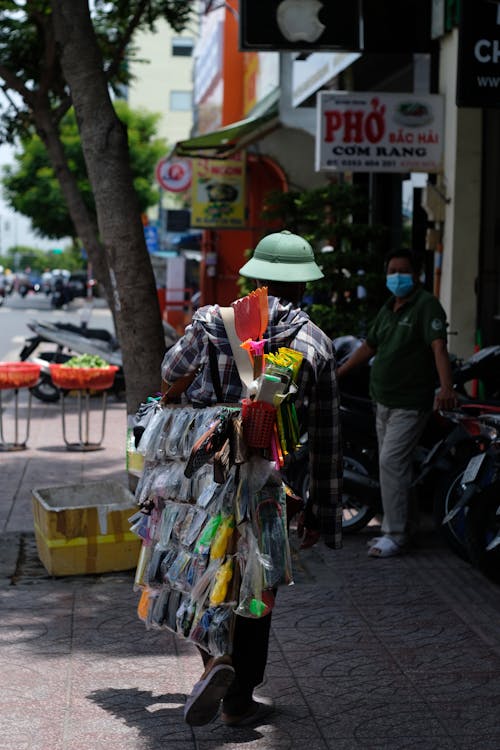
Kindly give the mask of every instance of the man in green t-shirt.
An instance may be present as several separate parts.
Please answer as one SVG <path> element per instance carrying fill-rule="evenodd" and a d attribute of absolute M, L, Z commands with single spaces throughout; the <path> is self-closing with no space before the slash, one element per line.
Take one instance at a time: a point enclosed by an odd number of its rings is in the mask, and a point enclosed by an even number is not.
<path fill-rule="evenodd" d="M 405 250 L 390 253 L 386 262 L 386 284 L 392 295 L 379 311 L 368 332 L 366 339 L 348 360 L 339 367 L 337 375 L 341 378 L 353 368 L 366 362 L 375 355 L 370 374 L 370 394 L 376 406 L 376 423 L 379 452 L 379 471 L 383 511 L 382 536 L 374 539 L 369 548 L 369 555 L 376 557 L 389 557 L 403 552 L 409 540 L 409 523 L 412 474 L 412 455 L 433 408 L 446 410 L 455 407 L 456 402 L 446 341 L 446 315 L 437 298 L 419 286 L 417 266 L 413 255 Z M 436 374 L 441 388 L 435 394 Z"/>

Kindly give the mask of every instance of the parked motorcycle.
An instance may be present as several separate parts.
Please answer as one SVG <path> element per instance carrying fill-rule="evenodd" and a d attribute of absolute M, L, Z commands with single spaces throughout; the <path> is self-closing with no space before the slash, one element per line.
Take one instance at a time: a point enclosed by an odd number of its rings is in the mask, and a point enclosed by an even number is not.
<path fill-rule="evenodd" d="M 466 550 L 470 561 L 488 577 L 496 583 L 500 583 L 500 415 L 488 413 L 477 417 L 482 433 L 490 441 L 487 449 L 471 458 L 464 470 L 457 476 L 449 492 L 448 511 L 443 520 L 443 524 L 461 523 L 463 530 Z"/>
<path fill-rule="evenodd" d="M 60 322 L 52 323 L 31 321 L 28 326 L 34 335 L 27 338 L 20 354 L 20 361 L 28 360 L 36 362 L 42 366 L 39 382 L 30 389 L 35 397 L 44 402 L 57 402 L 60 397 L 60 390 L 52 381 L 50 373 L 50 364 L 67 362 L 74 354 L 92 354 L 100 356 L 110 364 L 117 365 L 119 369 L 116 374 L 114 383 L 110 391 L 118 398 L 123 398 L 125 387 L 121 354 L 116 340 L 109 330 L 74 325 L 70 323 Z M 36 352 L 42 345 L 47 343 L 55 345 L 54 349 L 39 352 L 34 356 Z"/>
<path fill-rule="evenodd" d="M 442 520 L 448 511 L 451 498 L 449 488 L 464 469 L 470 457 L 486 449 L 488 441 L 477 425 L 476 416 L 487 411 L 500 410 L 500 403 L 488 398 L 481 403 L 467 396 L 466 385 L 471 380 L 478 377 L 494 386 L 494 378 L 490 375 L 500 367 L 500 346 L 494 346 L 473 355 L 469 360 L 454 360 L 454 379 L 457 391 L 461 396 L 461 407 L 459 411 L 433 414 L 415 452 L 415 488 L 422 505 L 433 512 L 437 528 L 441 528 L 446 541 L 462 556 L 466 557 L 463 523 L 463 519 L 459 518 L 442 527 Z M 378 474 L 378 448 L 373 405 L 369 397 L 369 365 L 355 369 L 340 382 L 341 403 L 340 410 L 343 435 L 344 471 L 342 503 L 343 507 L 343 528 L 345 533 L 354 533 L 365 527 L 373 517 L 382 513 L 382 507 Z M 297 494 L 307 498 L 308 486 L 308 466 L 307 435 L 304 435 L 296 452 L 287 457 L 284 472 L 285 479 Z M 346 336 L 333 340 L 338 362 L 345 361 L 362 342 L 352 336 Z"/>
<path fill-rule="evenodd" d="M 60 389 L 51 381 L 50 363 L 64 363 L 76 354 L 88 354 L 100 356 L 110 364 L 119 366 L 112 388 L 108 390 L 120 400 L 125 396 L 125 382 L 122 364 L 122 356 L 117 340 L 108 329 L 91 328 L 84 324 L 79 326 L 64 322 L 49 323 L 31 321 L 28 326 L 34 335 L 27 338 L 20 354 L 20 361 L 30 360 L 36 362 L 42 366 L 40 378 L 36 385 L 30 390 L 35 397 L 44 402 L 57 402 L 60 397 Z M 170 348 L 180 338 L 173 327 L 163 322 L 166 349 Z M 36 351 L 44 344 L 50 344 L 54 346 L 50 351 Z"/>

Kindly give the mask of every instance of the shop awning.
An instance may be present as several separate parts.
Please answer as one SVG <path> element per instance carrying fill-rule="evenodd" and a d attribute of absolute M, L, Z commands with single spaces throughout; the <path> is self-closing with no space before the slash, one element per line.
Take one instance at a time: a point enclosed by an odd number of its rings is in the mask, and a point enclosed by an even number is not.
<path fill-rule="evenodd" d="M 243 149 L 258 140 L 279 125 L 279 108 L 277 100 L 262 114 L 249 117 L 215 131 L 177 142 L 169 156 L 218 159 L 228 158 L 234 153 Z"/>

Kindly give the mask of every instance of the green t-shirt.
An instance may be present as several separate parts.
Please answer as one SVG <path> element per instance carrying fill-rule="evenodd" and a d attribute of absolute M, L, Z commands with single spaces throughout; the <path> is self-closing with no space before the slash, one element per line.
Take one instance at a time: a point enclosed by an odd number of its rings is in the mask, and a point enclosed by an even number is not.
<path fill-rule="evenodd" d="M 437 298 L 419 287 L 409 298 L 405 304 L 395 312 L 393 311 L 394 297 L 391 297 L 379 311 L 367 334 L 367 343 L 377 350 L 371 370 L 370 383 L 370 395 L 373 400 L 390 408 L 425 410 L 432 408 L 437 376 L 431 343 L 438 338 L 446 338 L 446 315 Z"/>

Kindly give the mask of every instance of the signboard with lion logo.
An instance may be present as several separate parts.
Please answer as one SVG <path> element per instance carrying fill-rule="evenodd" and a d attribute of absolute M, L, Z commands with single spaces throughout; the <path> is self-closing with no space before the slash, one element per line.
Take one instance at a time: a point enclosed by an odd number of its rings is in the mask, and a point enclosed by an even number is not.
<path fill-rule="evenodd" d="M 230 159 L 219 160 L 201 159 L 193 159 L 192 202 L 191 226 L 195 228 L 243 228 L 246 224 L 245 197 L 245 152 L 241 152 Z"/>

